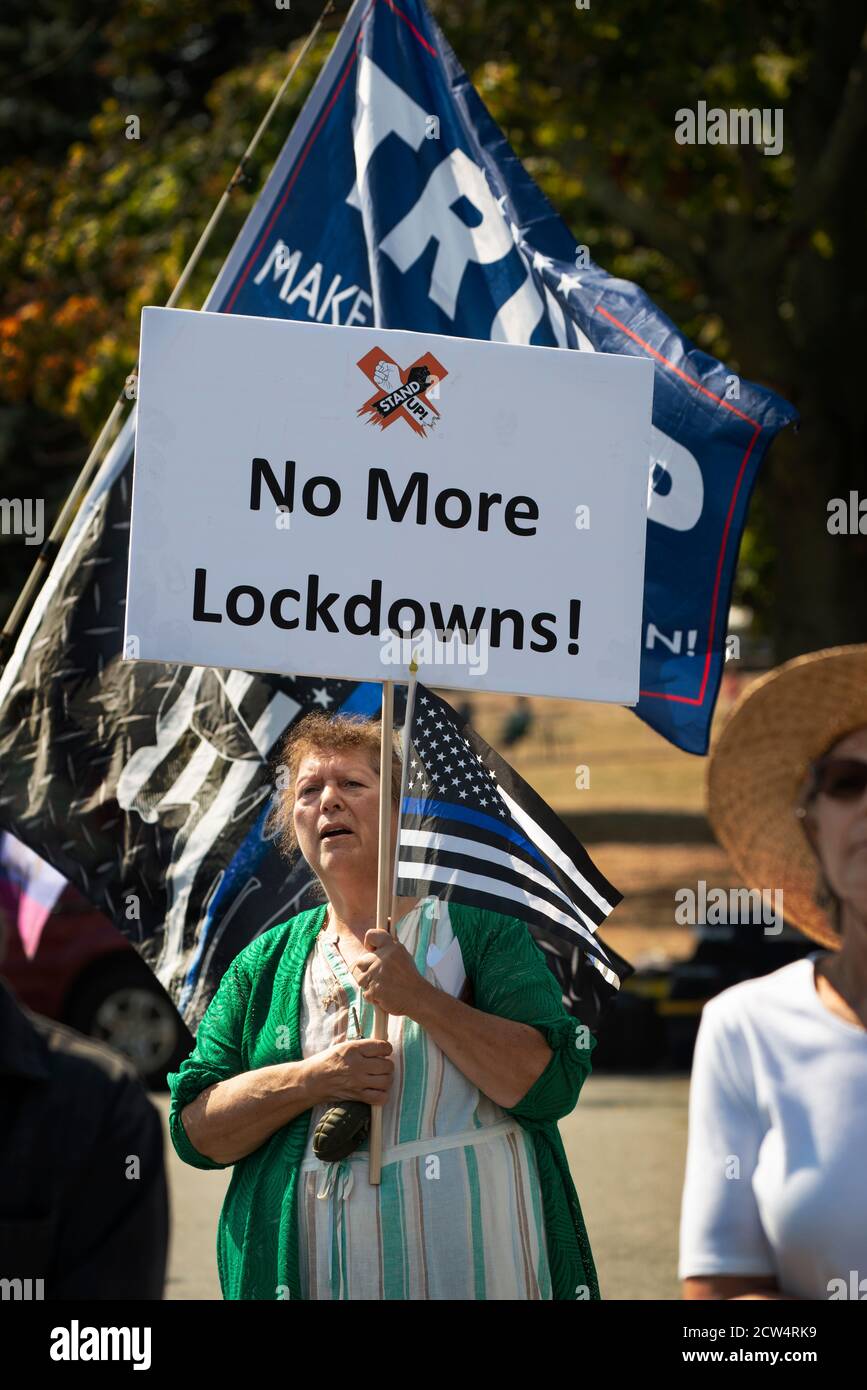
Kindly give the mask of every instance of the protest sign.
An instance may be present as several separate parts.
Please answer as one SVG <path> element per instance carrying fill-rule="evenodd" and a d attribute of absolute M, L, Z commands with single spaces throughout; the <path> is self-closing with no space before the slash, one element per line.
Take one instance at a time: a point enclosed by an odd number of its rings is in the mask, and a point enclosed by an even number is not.
<path fill-rule="evenodd" d="M 639 717 L 681 749 L 704 755 L 729 645 L 729 611 L 739 548 L 759 467 L 775 435 L 798 415 L 789 403 L 692 343 L 641 286 L 595 262 L 596 249 L 577 239 L 513 151 L 423 0 L 378 4 L 357 0 L 206 302 L 209 310 L 331 324 L 370 324 L 519 344 L 648 357 L 655 367 L 649 479 Z"/>
<path fill-rule="evenodd" d="M 317 325 L 177 310 L 144 309 L 124 657 L 261 671 L 400 681 L 414 649 L 437 686 L 635 703 L 638 692 L 653 369 L 645 358 L 575 353 L 379 329 Z"/>

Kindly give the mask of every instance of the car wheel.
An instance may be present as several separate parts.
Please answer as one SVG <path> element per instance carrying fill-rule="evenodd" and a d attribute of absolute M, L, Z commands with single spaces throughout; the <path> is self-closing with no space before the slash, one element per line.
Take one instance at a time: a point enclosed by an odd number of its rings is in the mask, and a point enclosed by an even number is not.
<path fill-rule="evenodd" d="M 145 965 L 137 958 L 113 960 L 87 976 L 76 989 L 65 1015 L 70 1026 L 124 1054 L 134 1065 L 142 1082 L 152 1089 L 166 1090 L 166 1073 L 176 1068 L 191 1049 L 191 1039 L 171 1000 Z"/>

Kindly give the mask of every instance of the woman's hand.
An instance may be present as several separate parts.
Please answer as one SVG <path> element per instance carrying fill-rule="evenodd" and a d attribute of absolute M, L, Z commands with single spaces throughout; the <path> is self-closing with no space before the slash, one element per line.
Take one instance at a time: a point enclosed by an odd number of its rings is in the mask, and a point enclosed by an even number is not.
<path fill-rule="evenodd" d="M 788 1300 L 792 1297 L 779 1291 L 775 1276 L 754 1276 L 714 1275 L 710 1276 L 692 1276 L 685 1279 L 682 1285 L 684 1300 L 723 1300 L 732 1301 L 755 1300 Z"/>
<path fill-rule="evenodd" d="M 414 1012 L 423 996 L 434 988 L 419 972 L 411 955 L 389 932 L 373 928 L 367 932 L 364 939 L 365 953 L 358 957 L 352 968 L 352 973 L 359 985 L 367 1002 L 375 1004 L 389 1014 L 414 1017 Z"/>
<path fill-rule="evenodd" d="M 387 1013 L 411 1017 L 456 1066 L 491 1099 L 507 1109 L 516 1106 L 542 1074 L 553 1054 L 542 1032 L 530 1025 L 489 1014 L 452 998 L 446 991 L 438 989 L 421 975 L 407 949 L 386 932 L 372 928 L 364 937 L 365 953 L 357 959 L 352 969 L 366 1000 L 377 1005 Z"/>
<path fill-rule="evenodd" d="M 363 1101 L 373 1105 L 385 1105 L 393 1081 L 394 1065 L 389 1054 L 393 1051 L 390 1041 L 360 1038 L 341 1042 L 310 1058 L 309 1062 L 314 1073 L 319 1101 L 352 1100 Z"/>

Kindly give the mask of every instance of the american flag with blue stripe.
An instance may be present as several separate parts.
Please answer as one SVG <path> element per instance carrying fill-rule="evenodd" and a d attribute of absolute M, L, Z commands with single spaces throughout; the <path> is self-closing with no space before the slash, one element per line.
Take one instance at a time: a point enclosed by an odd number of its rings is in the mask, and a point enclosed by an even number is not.
<path fill-rule="evenodd" d="M 509 766 L 447 702 L 419 683 L 413 712 L 406 793 L 402 803 L 398 851 L 397 894 L 409 896 L 432 893 L 442 898 L 525 920 L 559 981 L 567 1010 L 593 1028 L 632 967 L 600 941 L 597 930 L 622 897 L 592 862 L 582 845 L 537 793 Z"/>

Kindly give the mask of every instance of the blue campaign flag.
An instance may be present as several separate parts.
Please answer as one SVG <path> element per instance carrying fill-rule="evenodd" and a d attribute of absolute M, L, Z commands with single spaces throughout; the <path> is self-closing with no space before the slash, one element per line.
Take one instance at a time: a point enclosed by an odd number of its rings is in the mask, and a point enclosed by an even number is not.
<path fill-rule="evenodd" d="M 590 262 L 510 148 L 421 0 L 356 0 L 343 29 L 204 307 L 212 310 L 338 324 L 370 325 L 536 345 L 649 356 L 656 363 L 652 445 L 648 476 L 648 519 L 640 699 L 636 713 L 680 748 L 704 754 L 724 662 L 727 618 L 738 550 L 751 492 L 762 457 L 778 429 L 798 418 L 793 408 L 771 391 L 738 379 L 722 363 L 694 347 L 636 284 L 614 277 Z"/>

